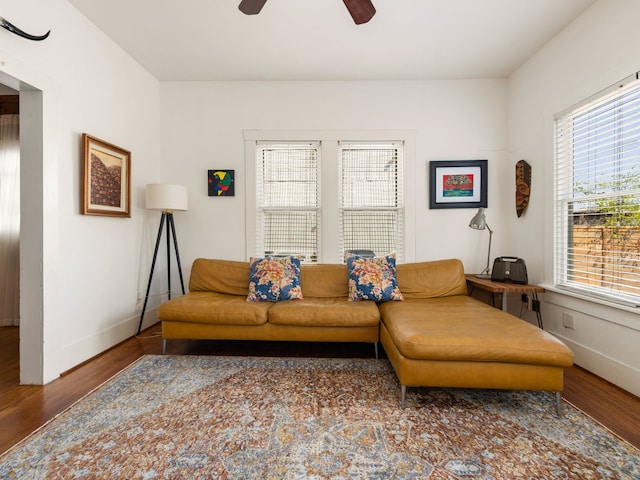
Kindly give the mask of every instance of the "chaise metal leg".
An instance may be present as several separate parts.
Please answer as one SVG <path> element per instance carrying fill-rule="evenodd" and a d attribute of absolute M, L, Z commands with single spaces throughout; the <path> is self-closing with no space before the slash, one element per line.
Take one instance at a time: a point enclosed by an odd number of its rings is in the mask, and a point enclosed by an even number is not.
<path fill-rule="evenodd" d="M 556 412 L 558 417 L 562 417 L 562 405 L 561 392 L 556 390 L 555 394 L 556 406 Z"/>
<path fill-rule="evenodd" d="M 163 339 L 162 348 L 162 355 L 165 355 L 166 353 L 167 340 L 165 339 Z"/>
<path fill-rule="evenodd" d="M 374 343 L 375 359 L 379 359 L 378 342 L 376 342 Z"/>
<path fill-rule="evenodd" d="M 403 409 L 405 408 L 406 392 L 406 387 L 405 385 L 401 385 L 401 408 Z"/>

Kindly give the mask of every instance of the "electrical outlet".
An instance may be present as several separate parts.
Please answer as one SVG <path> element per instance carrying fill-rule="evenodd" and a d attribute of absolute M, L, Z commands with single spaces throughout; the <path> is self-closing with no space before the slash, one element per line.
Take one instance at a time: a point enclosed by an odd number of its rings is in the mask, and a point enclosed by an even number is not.
<path fill-rule="evenodd" d="M 534 312 L 540 312 L 541 305 L 540 304 L 540 300 L 536 299 L 535 299 L 532 301 L 531 308 Z"/>
<path fill-rule="evenodd" d="M 521 301 L 522 303 L 527 305 L 527 310 L 531 311 L 532 309 L 532 297 L 530 296 L 526 293 L 522 293 L 521 296 Z"/>
<path fill-rule="evenodd" d="M 563 327 L 573 330 L 575 329 L 574 317 L 571 315 L 567 313 L 563 313 L 562 320 Z"/>

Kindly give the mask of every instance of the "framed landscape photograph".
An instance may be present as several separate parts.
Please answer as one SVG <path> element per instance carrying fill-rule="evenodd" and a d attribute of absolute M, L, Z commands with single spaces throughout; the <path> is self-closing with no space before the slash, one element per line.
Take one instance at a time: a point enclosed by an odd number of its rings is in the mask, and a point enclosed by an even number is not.
<path fill-rule="evenodd" d="M 82 137 L 82 214 L 124 217 L 130 217 L 131 152 L 87 134 L 83 132 Z"/>
<path fill-rule="evenodd" d="M 487 207 L 487 160 L 464 160 L 460 161 L 429 161 L 429 209 L 453 208 L 472 208 Z"/>

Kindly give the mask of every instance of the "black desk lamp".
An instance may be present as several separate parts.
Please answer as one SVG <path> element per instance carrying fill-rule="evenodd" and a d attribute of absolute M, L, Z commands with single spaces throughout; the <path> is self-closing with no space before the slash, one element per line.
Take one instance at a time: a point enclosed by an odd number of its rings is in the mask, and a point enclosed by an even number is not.
<path fill-rule="evenodd" d="M 162 211 L 153 258 L 144 303 L 139 322 L 137 334 L 140 334 L 144 316 L 146 309 L 159 247 L 164 225 L 166 220 L 167 273 L 168 275 L 168 299 L 171 299 L 171 276 L 170 259 L 171 255 L 170 244 L 172 238 L 175 251 L 180 281 L 183 295 L 185 292 L 184 284 L 173 215 L 173 211 L 184 211 L 188 210 L 188 197 L 186 187 L 180 185 L 158 184 L 148 184 L 145 191 L 146 203 L 146 209 L 151 210 L 158 210 Z"/>
<path fill-rule="evenodd" d="M 468 227 L 478 230 L 483 230 L 487 229 L 489 233 L 489 243 L 487 257 L 487 261 L 486 268 L 479 274 L 475 276 L 478 278 L 491 279 L 490 270 L 490 261 L 491 243 L 493 231 L 487 225 L 483 207 L 480 207 L 475 215 L 471 220 Z"/>

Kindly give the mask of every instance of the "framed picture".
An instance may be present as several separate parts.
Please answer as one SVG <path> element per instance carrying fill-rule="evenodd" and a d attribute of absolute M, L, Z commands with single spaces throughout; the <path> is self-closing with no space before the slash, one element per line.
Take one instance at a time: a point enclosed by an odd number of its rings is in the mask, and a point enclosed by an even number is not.
<path fill-rule="evenodd" d="M 235 170 L 224 170 L 218 169 L 216 170 L 208 170 L 208 196 L 222 197 L 223 196 L 227 197 L 235 195 Z"/>
<path fill-rule="evenodd" d="M 84 133 L 82 137 L 82 214 L 124 217 L 130 217 L 131 152 Z"/>
<path fill-rule="evenodd" d="M 487 207 L 487 160 L 465 160 L 461 161 L 429 161 L 429 208 L 433 209 L 444 208 L 472 208 Z"/>

